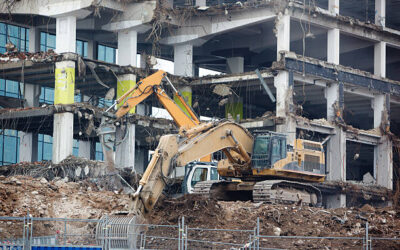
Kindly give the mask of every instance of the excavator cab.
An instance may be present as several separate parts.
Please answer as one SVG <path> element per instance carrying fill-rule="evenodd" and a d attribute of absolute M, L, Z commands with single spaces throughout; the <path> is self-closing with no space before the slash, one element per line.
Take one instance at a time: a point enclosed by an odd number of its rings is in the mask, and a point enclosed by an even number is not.
<path fill-rule="evenodd" d="M 252 164 L 254 168 L 259 169 L 264 169 L 271 168 L 274 163 L 282 159 L 286 158 L 287 154 L 287 149 L 286 136 L 283 134 L 268 131 L 262 133 L 256 134 L 254 141 L 253 151 L 252 158 Z"/>

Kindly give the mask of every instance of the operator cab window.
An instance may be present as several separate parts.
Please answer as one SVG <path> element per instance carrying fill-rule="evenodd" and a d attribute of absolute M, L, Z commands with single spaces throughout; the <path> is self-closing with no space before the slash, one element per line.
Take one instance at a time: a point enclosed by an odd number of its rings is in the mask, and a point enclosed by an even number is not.
<path fill-rule="evenodd" d="M 192 188 L 197 182 L 203 181 L 207 181 L 207 168 L 198 168 L 194 171 L 191 183 Z"/>
<path fill-rule="evenodd" d="M 209 169 L 211 170 L 210 174 L 210 180 L 218 180 L 219 178 L 218 173 L 216 168 L 213 167 Z"/>

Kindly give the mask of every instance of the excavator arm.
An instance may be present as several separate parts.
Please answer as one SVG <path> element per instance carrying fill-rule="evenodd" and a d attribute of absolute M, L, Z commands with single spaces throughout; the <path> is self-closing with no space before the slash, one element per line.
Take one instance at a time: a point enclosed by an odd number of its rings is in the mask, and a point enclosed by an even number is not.
<path fill-rule="evenodd" d="M 140 103 L 153 94 L 155 94 L 158 100 L 169 113 L 171 115 L 178 127 L 184 127 L 189 128 L 200 124 L 199 119 L 191 108 L 186 102 L 183 98 L 179 91 L 178 92 L 168 78 L 166 72 L 160 70 L 155 73 L 149 76 L 142 80 L 134 87 L 129 90 L 122 96 L 116 101 L 117 104 L 122 103 L 121 107 L 117 110 L 116 115 L 117 119 L 121 118 Z M 162 80 L 165 78 L 172 88 L 176 96 L 180 101 L 188 112 L 186 113 L 166 94 L 164 90 L 161 86 Z"/>
<path fill-rule="evenodd" d="M 248 131 L 236 123 L 230 122 L 222 122 L 218 123 L 208 123 L 208 126 L 200 125 L 186 132 L 188 136 L 176 135 L 165 135 L 160 138 L 159 144 L 139 184 L 139 188 L 134 195 L 133 211 L 137 212 L 138 215 L 144 215 L 151 211 L 159 198 L 166 184 L 166 179 L 175 167 L 181 167 L 192 161 L 200 158 L 220 150 L 232 151 L 232 169 L 234 164 L 245 168 L 250 165 L 250 158 L 249 154 L 251 154 L 253 145 L 253 137 Z"/>

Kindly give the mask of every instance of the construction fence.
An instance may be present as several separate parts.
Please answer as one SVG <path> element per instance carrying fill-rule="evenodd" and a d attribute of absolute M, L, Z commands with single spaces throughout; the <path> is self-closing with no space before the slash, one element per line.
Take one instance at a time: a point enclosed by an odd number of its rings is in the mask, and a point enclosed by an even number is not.
<path fill-rule="evenodd" d="M 135 224 L 135 218 L 127 216 L 105 216 L 100 219 L 48 218 L 40 218 L 28 215 L 24 217 L 0 217 L 0 250 L 15 250 L 30 249 L 34 250 L 83 249 L 93 250 L 102 249 L 108 250 L 115 249 L 176 249 L 180 250 L 193 249 L 269 249 L 308 248 L 314 246 L 318 248 L 325 246 L 336 247 L 340 248 L 346 246 L 351 249 L 382 249 L 382 242 L 391 242 L 399 247 L 400 238 L 384 238 L 372 237 L 369 233 L 369 224 L 367 220 L 363 223 L 365 234 L 355 237 L 284 236 L 278 235 L 261 235 L 260 230 L 261 225 L 259 217 L 254 223 L 254 228 L 246 229 L 216 229 L 192 227 L 183 217 L 174 225 Z M 1 238 L 5 235 L 11 235 L 14 237 Z"/>

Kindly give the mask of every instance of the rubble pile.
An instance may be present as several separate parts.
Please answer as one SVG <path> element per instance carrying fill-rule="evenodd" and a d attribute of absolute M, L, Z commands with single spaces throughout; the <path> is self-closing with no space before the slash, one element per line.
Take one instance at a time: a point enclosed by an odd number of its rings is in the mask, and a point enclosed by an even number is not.
<path fill-rule="evenodd" d="M 28 213 L 34 217 L 62 218 L 98 219 L 103 215 L 118 211 L 128 211 L 131 200 L 128 195 L 121 192 L 103 190 L 94 183 L 89 181 L 73 182 L 69 182 L 67 178 L 55 177 L 51 182 L 44 178 L 35 178 L 28 176 L 14 176 L 6 177 L 0 175 L 0 216 L 5 216 L 22 217 L 27 216 Z M 18 238 L 22 236 L 21 223 L 0 221 L 0 238 Z M 50 223 L 38 225 L 34 228 L 36 235 L 54 235 L 56 231 L 55 225 Z M 70 229 L 78 233 L 81 231 L 93 232 L 95 226 L 84 223 L 69 225 Z M 89 229 L 88 226 L 94 227 Z"/>
<path fill-rule="evenodd" d="M 303 206 L 281 205 L 247 202 L 228 202 L 215 200 L 193 195 L 187 195 L 177 199 L 167 198 L 162 198 L 148 217 L 149 224 L 176 225 L 183 215 L 188 228 L 231 229 L 254 230 L 258 217 L 260 221 L 260 231 L 262 235 L 289 236 L 332 236 L 361 237 L 365 235 L 365 221 L 369 221 L 369 234 L 375 237 L 400 237 L 400 212 L 392 207 L 382 208 L 375 208 L 369 205 L 358 208 L 325 209 Z M 108 191 L 87 180 L 72 182 L 66 178 L 55 177 L 51 181 L 43 177 L 35 178 L 28 176 L 0 176 L 0 216 L 10 216 L 21 217 L 26 216 L 28 212 L 34 217 L 98 219 L 107 214 L 112 214 L 124 211 L 129 211 L 132 205 L 130 196 L 120 191 Z M 307 249 L 319 249 L 325 245 L 330 249 L 348 249 L 361 248 L 362 242 L 358 240 L 295 239 L 262 239 L 261 246 L 272 248 Z M 207 231 L 197 230 L 189 230 L 189 239 L 193 239 L 217 242 L 225 242 L 241 244 L 248 241 L 251 232 Z M 17 238 L 22 237 L 21 222 L 0 221 L 0 238 Z M 56 231 L 64 228 L 61 223 L 36 223 L 35 230 L 35 236 L 53 235 Z M 67 226 L 75 233 L 86 233 L 95 234 L 95 223 L 84 223 L 80 222 Z M 176 246 L 176 241 L 159 240 L 148 237 L 148 245 L 156 248 L 169 249 Z M 150 228 L 148 235 L 177 237 L 177 231 L 170 228 Z M 400 241 L 373 241 L 374 246 L 380 249 L 399 249 Z M 204 248 L 207 244 L 199 242 L 190 242 L 190 248 L 197 249 Z"/>
<path fill-rule="evenodd" d="M 209 228 L 253 230 L 256 226 L 257 217 L 260 217 L 260 235 L 291 236 L 316 236 L 323 237 L 327 236 L 360 237 L 365 236 L 365 220 L 369 220 L 369 234 L 374 237 L 400 237 L 400 212 L 391 207 L 383 208 L 375 208 L 367 204 L 361 208 L 349 208 L 327 209 L 286 205 L 277 205 L 247 202 L 228 202 L 212 200 L 207 200 L 203 198 L 190 196 L 176 200 L 167 199 L 159 202 L 154 211 L 151 218 L 153 224 L 177 224 L 178 219 L 185 215 L 185 223 L 192 228 Z M 261 247 L 276 248 L 303 249 L 321 249 L 322 246 L 326 246 L 330 249 L 348 249 L 361 248 L 362 242 L 358 240 L 343 240 L 273 239 L 262 239 Z M 189 238 L 217 242 L 242 243 L 247 241 L 250 233 L 244 233 L 204 231 L 189 232 Z M 400 241 L 375 241 L 373 245 L 379 249 L 399 249 Z M 191 243 L 193 247 L 205 246 Z M 161 244 L 160 248 L 169 247 Z"/>

